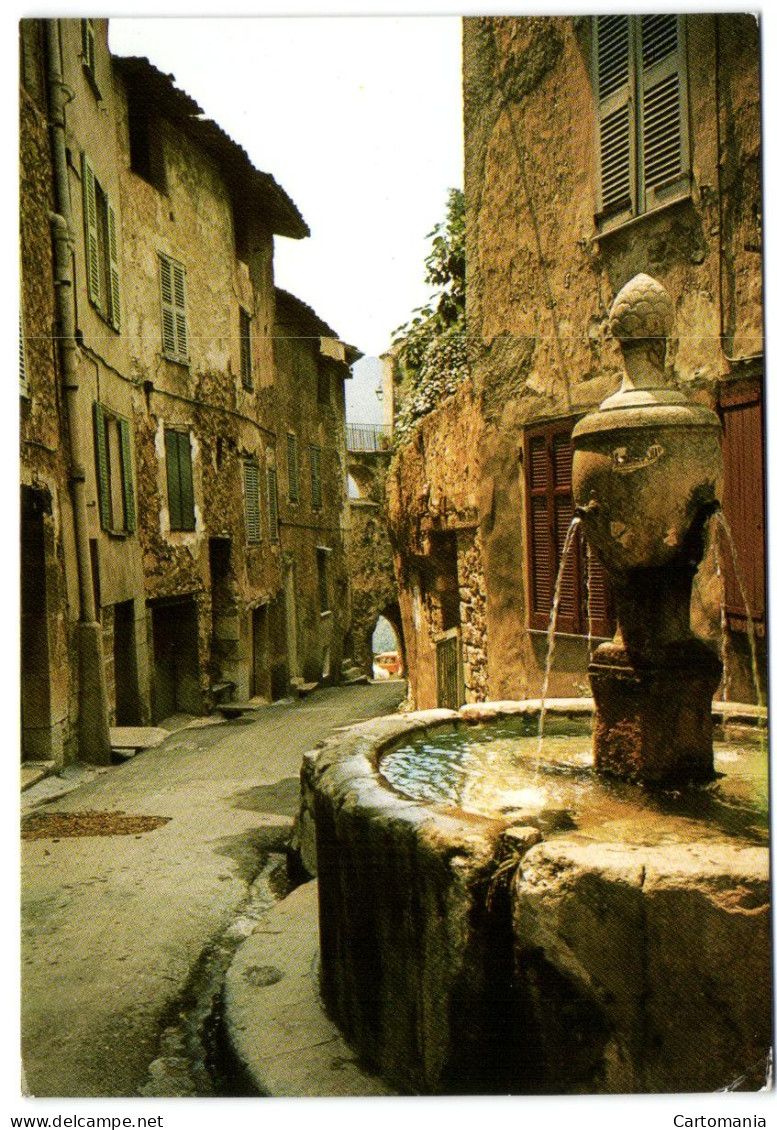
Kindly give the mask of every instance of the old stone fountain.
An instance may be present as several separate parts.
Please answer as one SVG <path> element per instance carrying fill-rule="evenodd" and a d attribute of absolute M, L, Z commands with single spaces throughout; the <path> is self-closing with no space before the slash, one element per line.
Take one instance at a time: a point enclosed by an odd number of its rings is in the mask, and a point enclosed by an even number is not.
<path fill-rule="evenodd" d="M 607 571 L 614 591 L 618 626 L 614 640 L 599 647 L 588 670 L 596 706 L 594 753 L 596 770 L 643 783 L 666 786 L 709 780 L 714 775 L 711 701 L 722 674 L 718 656 L 690 632 L 690 607 L 693 579 L 704 552 L 704 532 L 708 518 L 718 508 L 722 475 L 721 426 L 711 409 L 689 403 L 682 392 L 667 387 L 664 377 L 666 341 L 672 327 L 672 303 L 662 285 L 643 273 L 630 281 L 615 298 L 610 319 L 613 335 L 620 341 L 627 370 L 620 390 L 579 422 L 574 431 L 573 490 L 586 535 Z"/>
<path fill-rule="evenodd" d="M 299 828 L 303 864 L 318 877 L 321 999 L 362 1063 L 401 1093 L 583 1093 L 710 1091 L 733 1084 L 755 1090 L 763 1084 L 771 1035 L 767 753 L 743 731 L 713 756 L 713 694 L 720 677 L 719 659 L 689 630 L 691 585 L 704 550 L 705 524 L 720 497 L 721 461 L 717 418 L 664 384 L 662 368 L 672 306 L 659 283 L 640 275 L 620 293 L 612 309 L 612 328 L 623 348 L 627 371 L 621 389 L 576 427 L 572 486 L 584 527 L 613 583 L 619 630 L 594 653 L 590 671 L 596 708 L 591 753 L 590 700 L 550 701 L 543 755 L 537 756 L 538 701 L 479 704 L 381 719 L 354 727 L 305 759 Z"/>

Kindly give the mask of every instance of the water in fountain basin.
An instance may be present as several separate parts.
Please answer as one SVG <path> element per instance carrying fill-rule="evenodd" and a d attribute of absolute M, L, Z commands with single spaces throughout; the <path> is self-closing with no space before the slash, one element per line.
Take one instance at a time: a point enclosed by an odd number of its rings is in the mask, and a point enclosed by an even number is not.
<path fill-rule="evenodd" d="M 648 843 L 663 841 L 686 842 L 690 837 L 708 840 L 731 835 L 753 845 L 768 842 L 768 796 L 767 757 L 757 741 L 748 737 L 716 744 L 715 755 L 720 777 L 707 785 L 675 792 L 653 792 L 625 782 L 604 778 L 593 772 L 590 727 L 580 720 L 548 718 L 541 764 L 536 761 L 536 737 L 530 718 L 465 729 L 446 729 L 437 734 L 433 731 L 383 755 L 379 771 L 395 790 L 412 799 L 446 803 L 479 816 L 506 817 L 511 821 L 538 826 L 545 836 L 573 832 L 586 838 Z"/>

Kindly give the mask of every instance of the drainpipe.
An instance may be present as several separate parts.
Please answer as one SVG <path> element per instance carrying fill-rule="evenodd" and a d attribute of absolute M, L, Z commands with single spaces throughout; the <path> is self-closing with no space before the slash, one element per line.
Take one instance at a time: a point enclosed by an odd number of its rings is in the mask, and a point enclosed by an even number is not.
<path fill-rule="evenodd" d="M 76 631 L 79 672 L 79 759 L 97 764 L 110 764 L 110 745 L 107 696 L 102 645 L 102 629 L 96 615 L 86 506 L 84 453 L 86 446 L 82 436 L 82 421 L 91 419 L 88 406 L 82 405 L 78 380 L 79 351 L 76 339 L 72 222 L 66 154 L 65 107 L 72 97 L 62 77 L 59 20 L 47 20 L 47 75 L 50 106 L 51 144 L 55 205 L 57 212 L 50 215 L 54 257 L 54 276 L 64 409 L 69 452 L 69 482 L 73 512 L 74 534 L 78 578 L 79 614 Z"/>

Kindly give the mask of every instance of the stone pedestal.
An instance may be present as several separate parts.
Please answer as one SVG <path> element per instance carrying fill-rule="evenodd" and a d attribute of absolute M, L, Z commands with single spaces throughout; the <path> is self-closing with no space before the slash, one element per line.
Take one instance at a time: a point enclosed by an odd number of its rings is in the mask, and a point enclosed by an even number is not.
<path fill-rule="evenodd" d="M 596 771 L 631 781 L 659 787 L 671 787 L 714 778 L 711 701 L 721 676 L 721 665 L 714 653 L 698 640 L 688 640 L 669 664 L 639 667 L 631 664 L 625 651 L 611 644 L 598 649 L 588 670 L 596 707 L 594 730 L 594 762 Z"/>

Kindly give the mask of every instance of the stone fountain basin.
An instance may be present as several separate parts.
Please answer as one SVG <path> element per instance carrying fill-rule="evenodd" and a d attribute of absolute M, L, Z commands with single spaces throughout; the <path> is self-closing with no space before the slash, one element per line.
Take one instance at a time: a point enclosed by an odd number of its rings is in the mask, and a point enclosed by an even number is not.
<path fill-rule="evenodd" d="M 304 759 L 300 829 L 303 862 L 319 879 L 321 990 L 324 1005 L 364 1064 L 402 1093 L 583 1093 L 712 1091 L 744 1076 L 743 1089 L 762 1087 L 771 1032 L 770 980 L 769 859 L 764 833 L 706 827 L 684 817 L 662 834 L 660 813 L 640 816 L 584 828 L 524 819 L 513 810 L 486 815 L 440 801 L 411 799 L 396 792 L 380 772 L 381 759 L 411 738 L 502 723 L 509 718 L 538 716 L 539 702 L 485 704 L 396 716 L 353 727 Z M 586 700 L 554 700 L 549 715 L 579 722 L 591 709 Z"/>

